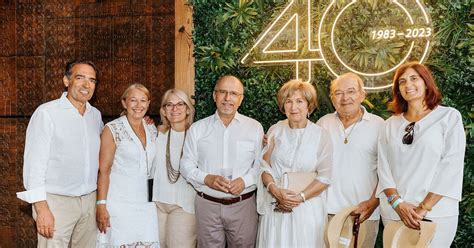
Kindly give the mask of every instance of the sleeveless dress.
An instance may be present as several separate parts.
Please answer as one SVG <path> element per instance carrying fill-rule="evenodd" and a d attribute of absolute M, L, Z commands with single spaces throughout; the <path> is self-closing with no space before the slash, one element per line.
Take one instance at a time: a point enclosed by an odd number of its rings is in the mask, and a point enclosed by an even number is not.
<path fill-rule="evenodd" d="M 153 175 L 152 166 L 156 151 L 156 142 L 157 130 L 155 126 L 143 124 L 145 128 L 146 138 L 146 148 L 144 149 L 139 139 L 133 131 L 126 117 L 123 116 L 106 124 L 111 131 L 116 145 L 116 150 L 111 170 L 109 188 L 107 198 L 107 207 L 110 217 L 110 227 L 106 234 L 98 233 L 97 247 L 118 247 L 125 245 L 124 247 L 159 247 L 159 237 L 157 217 L 157 211 L 154 202 L 148 202 L 148 194 L 147 183 L 148 175 Z"/>

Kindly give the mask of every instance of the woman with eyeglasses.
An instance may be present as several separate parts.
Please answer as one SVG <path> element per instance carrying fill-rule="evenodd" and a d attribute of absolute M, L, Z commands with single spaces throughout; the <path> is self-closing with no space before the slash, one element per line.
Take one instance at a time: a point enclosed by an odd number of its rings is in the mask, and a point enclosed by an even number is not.
<path fill-rule="evenodd" d="M 183 147 L 186 136 L 186 132 L 192 124 L 194 115 L 194 108 L 188 95 L 180 89 L 169 89 L 163 96 L 160 111 L 160 115 L 162 124 L 158 127 L 159 132 L 157 139 L 157 155 L 154 162 L 155 168 L 153 192 L 153 201 L 155 201 L 158 209 L 158 219 L 160 235 L 160 243 L 161 247 L 196 247 L 196 220 L 194 212 L 194 199 L 196 194 L 193 188 L 180 174 L 180 162 L 183 152 Z"/>
<path fill-rule="evenodd" d="M 121 98 L 122 105 L 124 109 L 122 116 L 106 124 L 101 136 L 101 144 L 99 158 L 99 168 L 97 192 L 96 218 L 99 231 L 97 247 L 159 247 L 157 212 L 155 204 L 149 200 L 147 184 L 149 178 L 152 178 L 152 166 L 156 151 L 156 140 L 157 130 L 155 126 L 146 124 L 144 118 L 150 104 L 150 94 L 147 88 L 140 84 L 133 84 L 126 89 Z"/>
<path fill-rule="evenodd" d="M 402 65 L 397 69 L 393 81 L 391 109 L 395 114 L 385 122 L 385 127 L 379 137 L 378 152 L 378 168 L 379 182 L 378 191 L 381 197 L 381 209 L 382 219 L 385 225 L 389 222 L 400 220 L 408 227 L 414 229 L 419 229 L 421 219 L 431 220 L 437 224 L 436 231 L 431 243 L 431 247 L 449 247 L 454 239 L 457 227 L 458 217 L 458 204 L 461 199 L 465 147 L 466 143 L 461 114 L 456 109 L 439 105 L 441 100 L 441 95 L 428 68 L 417 62 L 411 62 Z"/>

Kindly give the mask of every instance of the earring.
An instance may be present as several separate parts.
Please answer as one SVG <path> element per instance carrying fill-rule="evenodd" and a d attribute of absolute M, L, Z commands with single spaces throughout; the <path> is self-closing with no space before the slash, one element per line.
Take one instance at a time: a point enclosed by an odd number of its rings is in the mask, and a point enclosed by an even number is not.
<path fill-rule="evenodd" d="M 307 116 L 308 120 L 309 119 L 310 113 L 308 111 Z"/>

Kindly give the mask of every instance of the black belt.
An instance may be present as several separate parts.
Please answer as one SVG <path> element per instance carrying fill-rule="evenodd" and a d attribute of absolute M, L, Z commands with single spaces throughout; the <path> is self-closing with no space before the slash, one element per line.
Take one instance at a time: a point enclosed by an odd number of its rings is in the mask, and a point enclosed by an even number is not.
<path fill-rule="evenodd" d="M 207 200 L 225 205 L 229 205 L 237 203 L 247 199 L 253 196 L 255 192 L 256 191 L 252 191 L 234 198 L 218 198 L 205 194 L 201 192 L 197 192 L 197 195 Z"/>

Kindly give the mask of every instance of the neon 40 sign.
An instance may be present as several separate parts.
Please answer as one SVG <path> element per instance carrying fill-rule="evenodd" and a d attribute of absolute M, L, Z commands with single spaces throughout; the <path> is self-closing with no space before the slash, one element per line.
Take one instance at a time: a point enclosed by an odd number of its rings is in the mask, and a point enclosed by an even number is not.
<path fill-rule="evenodd" d="M 404 62 L 415 60 L 422 62 L 426 60 L 430 50 L 430 40 L 433 35 L 433 29 L 431 19 L 422 2 L 418 0 L 367 0 L 363 1 L 353 0 L 349 1 L 339 0 L 326 1 L 306 0 L 291 0 L 260 35 L 249 51 L 241 58 L 241 63 L 248 65 L 266 65 L 293 64 L 295 68 L 295 77 L 304 81 L 312 81 L 312 69 L 315 64 L 324 64 L 332 74 L 336 76 L 349 71 L 356 73 L 366 80 L 366 90 L 373 91 L 383 90 L 391 87 L 390 77 L 395 69 Z"/>

